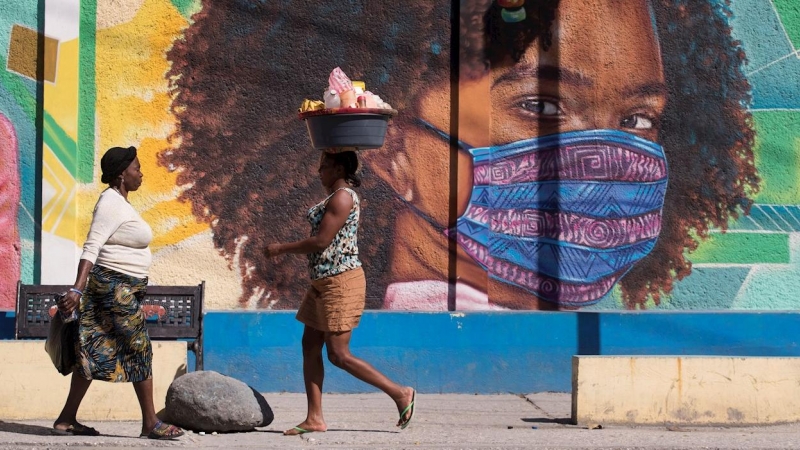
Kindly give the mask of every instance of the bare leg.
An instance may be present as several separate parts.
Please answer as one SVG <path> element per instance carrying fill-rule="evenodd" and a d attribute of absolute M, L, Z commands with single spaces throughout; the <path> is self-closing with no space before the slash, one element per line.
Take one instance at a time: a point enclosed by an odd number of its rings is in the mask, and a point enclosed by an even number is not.
<path fill-rule="evenodd" d="M 306 419 L 295 428 L 284 431 L 284 435 L 295 435 L 304 433 L 297 428 L 307 431 L 326 431 L 327 427 L 323 417 L 322 406 L 322 388 L 324 377 L 324 367 L 322 357 L 322 348 L 325 342 L 325 333 L 305 325 L 302 341 L 303 361 L 303 373 L 308 405 Z"/>
<path fill-rule="evenodd" d="M 325 338 L 329 360 L 336 366 L 346 371 L 357 378 L 380 389 L 392 398 L 395 402 L 400 413 L 411 403 L 415 390 L 409 386 L 403 387 L 392 381 L 364 360 L 358 358 L 350 353 L 349 344 L 352 335 L 351 331 L 336 333 L 325 333 Z M 407 411 L 405 416 L 400 419 L 398 426 L 410 417 L 411 411 Z"/>
<path fill-rule="evenodd" d="M 152 378 L 142 381 L 133 383 L 134 387 L 140 406 L 142 414 L 142 435 L 146 435 L 155 434 L 159 436 L 158 439 L 173 439 L 183 435 L 184 431 L 175 426 L 160 422 L 155 412 L 153 397 L 153 383 Z"/>
<path fill-rule="evenodd" d="M 153 384 L 152 378 L 139 382 L 132 383 L 139 402 L 142 414 L 142 434 L 148 434 L 156 425 L 158 421 L 155 411 L 153 397 Z"/>
<path fill-rule="evenodd" d="M 67 430 L 70 426 L 77 427 L 81 426 L 77 421 L 77 412 L 84 397 L 92 381 L 81 377 L 77 373 L 77 371 L 73 371 L 71 381 L 69 393 L 65 404 L 60 414 L 54 423 L 54 428 L 61 430 Z"/>

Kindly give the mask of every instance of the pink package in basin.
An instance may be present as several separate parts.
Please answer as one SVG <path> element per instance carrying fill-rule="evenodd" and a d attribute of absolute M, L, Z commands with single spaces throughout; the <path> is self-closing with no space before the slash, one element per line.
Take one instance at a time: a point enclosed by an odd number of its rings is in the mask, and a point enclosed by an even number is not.
<path fill-rule="evenodd" d="M 337 66 L 331 73 L 329 77 L 329 88 L 333 90 L 340 94 L 354 89 L 351 81 L 347 75 Z"/>

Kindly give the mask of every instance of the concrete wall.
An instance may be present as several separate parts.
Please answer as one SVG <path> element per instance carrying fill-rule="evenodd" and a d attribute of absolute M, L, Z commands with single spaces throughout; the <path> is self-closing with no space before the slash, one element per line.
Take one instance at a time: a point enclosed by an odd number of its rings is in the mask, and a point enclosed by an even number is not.
<path fill-rule="evenodd" d="M 52 419 L 58 416 L 68 395 L 71 376 L 63 376 L 57 372 L 44 349 L 44 340 L 0 341 L 0 356 L 3 362 L 3 369 L 0 373 L 0 419 L 9 420 Z M 80 415 L 83 420 L 141 420 L 141 410 L 132 383 L 115 383 L 93 382 L 80 408 Z M 153 345 L 153 394 L 156 411 L 162 410 L 165 406 L 167 389 L 174 379 L 187 372 L 186 343 L 157 341 Z"/>
<path fill-rule="evenodd" d="M 636 356 L 604 357 L 580 356 L 573 359 L 572 419 L 581 426 L 588 423 L 647 424 L 762 425 L 800 421 L 798 410 L 800 387 L 797 376 L 800 372 L 800 358 L 718 357 L 640 357 Z"/>
<path fill-rule="evenodd" d="M 14 282 L 71 283 L 100 185 L 98 160 L 107 147 L 137 145 L 146 183 L 130 200 L 154 229 L 152 284 L 190 284 L 207 280 L 208 306 L 213 309 L 294 309 L 302 296 L 306 276 L 303 258 L 262 259 L 263 245 L 305 236 L 304 211 L 323 196 L 314 175 L 318 151 L 311 149 L 304 126 L 294 115 L 303 98 L 320 98 L 330 70 L 339 66 L 397 108 L 384 149 L 363 153 L 364 224 L 359 239 L 369 281 L 368 308 L 398 310 L 675 309 L 797 310 L 800 213 L 797 184 L 800 6 L 790 0 L 702 0 L 688 3 L 669 0 L 563 0 L 555 10 L 552 2 L 526 2 L 526 20 L 514 22 L 521 10 L 503 10 L 497 2 L 473 0 L 452 11 L 450 2 L 220 2 L 192 0 L 51 0 L 36 2 L 13 0 L 0 4 L 0 193 L 0 223 L 6 231 L 0 238 L 0 308 L 12 308 Z M 435 128 L 462 141 L 462 151 L 454 153 Z M 445 238 L 444 225 L 458 220 L 453 242 Z M 468 147 L 487 147 L 493 159 L 484 160 Z M 451 37 L 452 23 L 460 23 L 459 39 Z M 522 141 L 516 153 L 502 144 Z M 486 32 L 495 37 L 482 49 Z"/>

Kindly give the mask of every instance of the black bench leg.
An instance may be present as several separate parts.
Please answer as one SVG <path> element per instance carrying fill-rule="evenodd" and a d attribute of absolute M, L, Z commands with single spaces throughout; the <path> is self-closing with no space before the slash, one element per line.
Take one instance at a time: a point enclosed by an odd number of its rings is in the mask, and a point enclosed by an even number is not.
<path fill-rule="evenodd" d="M 190 349 L 194 352 L 195 356 L 195 371 L 199 371 L 203 370 L 203 353 L 202 338 L 198 338 L 191 343 Z"/>

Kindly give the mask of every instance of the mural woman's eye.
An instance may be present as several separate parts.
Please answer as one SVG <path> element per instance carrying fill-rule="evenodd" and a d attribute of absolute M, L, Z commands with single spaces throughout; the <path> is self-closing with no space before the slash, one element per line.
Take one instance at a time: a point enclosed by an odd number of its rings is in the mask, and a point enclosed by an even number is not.
<path fill-rule="evenodd" d="M 620 125 L 623 128 L 641 130 L 649 130 L 655 128 L 655 119 L 646 116 L 641 114 L 633 114 L 633 115 L 623 118 Z"/>
<path fill-rule="evenodd" d="M 540 116 L 555 116 L 559 114 L 560 110 L 557 104 L 554 102 L 537 99 L 527 99 L 520 102 L 518 106 L 527 112 L 533 114 Z"/>

